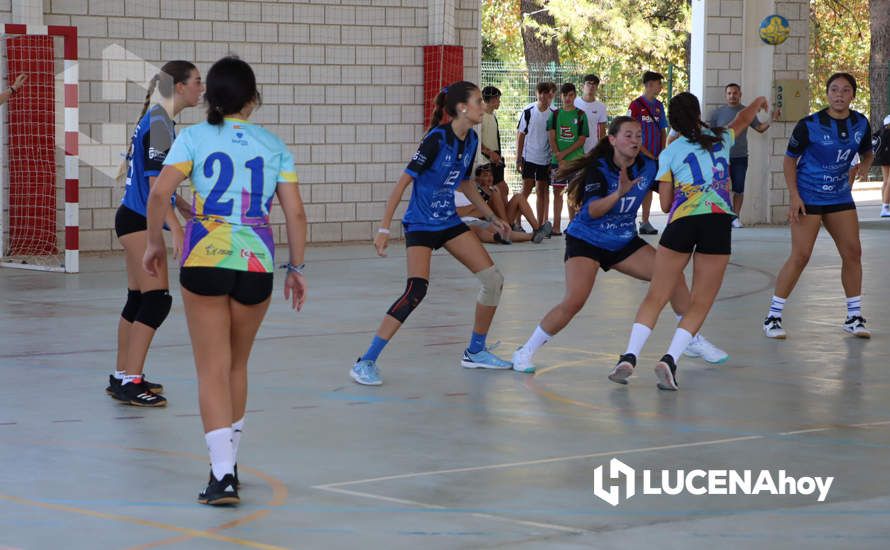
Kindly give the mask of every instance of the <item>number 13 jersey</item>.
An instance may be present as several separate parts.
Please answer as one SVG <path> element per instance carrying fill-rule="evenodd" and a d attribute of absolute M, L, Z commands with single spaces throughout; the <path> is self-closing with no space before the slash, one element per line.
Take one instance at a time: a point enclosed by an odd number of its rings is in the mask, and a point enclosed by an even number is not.
<path fill-rule="evenodd" d="M 272 272 L 274 265 L 274 242 L 269 221 L 270 208 L 277 185 L 297 183 L 293 157 L 284 144 L 277 136 L 257 125 L 238 119 L 226 118 L 222 125 L 212 125 L 206 122 L 192 126 L 181 132 L 164 161 L 189 177 L 194 191 L 193 214 L 186 227 L 181 266 L 186 267 L 213 267 L 252 272 Z"/>

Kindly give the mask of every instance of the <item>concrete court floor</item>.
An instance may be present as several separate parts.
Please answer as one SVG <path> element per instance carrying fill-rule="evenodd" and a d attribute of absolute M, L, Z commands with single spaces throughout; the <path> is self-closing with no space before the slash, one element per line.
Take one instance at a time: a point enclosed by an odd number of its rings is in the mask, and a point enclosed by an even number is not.
<path fill-rule="evenodd" d="M 115 356 L 115 328 L 124 293 L 125 276 L 120 256 L 84 258 L 79 276 L 0 269 L 0 548 L 409 548 L 887 548 L 890 537 L 890 344 L 888 221 L 877 219 L 877 205 L 861 206 L 865 309 L 874 336 L 869 342 L 846 336 L 839 327 L 844 315 L 838 256 L 828 235 L 821 234 L 811 263 L 786 308 L 787 342 L 766 340 L 759 329 L 777 272 L 789 249 L 788 227 L 746 228 L 735 233 L 732 263 L 704 333 L 733 356 L 725 365 L 713 366 L 692 358 L 680 361 L 680 393 L 658 392 L 651 367 L 667 346 L 675 321 L 666 310 L 628 387 L 607 382 L 606 374 L 625 345 L 630 323 L 647 286 L 613 272 L 600 276 L 585 310 L 538 355 L 539 374 L 468 371 L 457 366 L 470 331 L 476 280 L 442 251 L 434 256 L 431 292 L 380 358 L 385 384 L 377 389 L 357 386 L 348 378 L 348 368 L 366 346 L 381 316 L 404 286 L 404 246 L 396 242 L 388 258 L 377 258 L 368 244 L 309 248 L 309 298 L 303 314 L 291 313 L 281 297 L 281 276 L 277 274 L 275 297 L 252 354 L 249 411 L 240 456 L 242 506 L 234 509 L 212 509 L 193 502 L 209 470 L 197 406 L 193 364 L 175 272 L 171 277 L 175 304 L 149 355 L 147 373 L 167 386 L 168 408 L 149 410 L 120 406 L 102 393 Z M 636 468 L 718 468 L 787 470 L 790 475 L 836 476 L 826 503 L 811 496 L 636 496 L 614 508 L 593 496 L 593 470 L 615 457 Z M 563 293 L 562 238 L 541 245 L 489 246 L 508 283 L 491 335 L 507 357 Z"/>

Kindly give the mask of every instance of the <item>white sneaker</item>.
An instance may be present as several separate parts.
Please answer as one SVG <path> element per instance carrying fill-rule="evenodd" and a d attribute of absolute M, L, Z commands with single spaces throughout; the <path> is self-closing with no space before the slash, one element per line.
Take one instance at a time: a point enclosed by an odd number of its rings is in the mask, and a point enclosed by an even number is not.
<path fill-rule="evenodd" d="M 860 338 L 871 338 L 871 333 L 865 326 L 866 320 L 860 316 L 854 316 L 852 317 L 848 317 L 843 325 L 843 330 Z"/>
<path fill-rule="evenodd" d="M 742 223 L 740 222 L 739 218 L 734 218 L 731 224 L 733 228 L 742 228 L 744 227 Z"/>
<path fill-rule="evenodd" d="M 512 357 L 513 370 L 523 373 L 534 373 L 536 369 L 535 365 L 532 362 L 532 356 L 524 352 L 523 347 L 519 347 L 514 353 Z"/>
<path fill-rule="evenodd" d="M 880 217 L 884 218 L 886 217 L 890 217 L 890 207 L 886 206 L 882 206 L 880 214 Z"/>
<path fill-rule="evenodd" d="M 777 339 L 786 339 L 786 333 L 782 326 L 782 317 L 777 317 L 769 316 L 764 320 L 763 329 L 765 337 Z"/>
<path fill-rule="evenodd" d="M 684 355 L 691 357 L 700 357 L 709 363 L 718 364 L 726 362 L 729 358 L 729 354 L 715 346 L 706 339 L 701 334 L 697 334 L 684 351 Z"/>

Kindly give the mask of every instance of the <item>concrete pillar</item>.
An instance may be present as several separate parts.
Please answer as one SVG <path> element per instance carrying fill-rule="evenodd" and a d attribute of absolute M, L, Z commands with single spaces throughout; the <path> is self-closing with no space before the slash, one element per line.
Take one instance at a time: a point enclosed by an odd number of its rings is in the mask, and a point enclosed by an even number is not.
<path fill-rule="evenodd" d="M 742 85 L 743 103 L 763 94 L 773 101 L 773 82 L 780 78 L 806 79 L 809 42 L 807 23 L 809 5 L 806 0 L 692 0 L 692 38 L 690 90 L 701 99 L 704 117 L 724 102 L 724 86 L 732 81 Z M 786 209 L 789 201 L 782 171 L 784 152 L 795 121 L 773 123 L 767 134 L 761 135 L 753 131 L 748 131 L 749 167 L 746 182 L 745 203 L 741 213 L 743 223 L 784 223 Z M 791 35 L 786 42 L 778 46 L 765 45 L 759 38 L 758 28 L 763 18 L 776 12 L 790 21 Z M 761 120 L 766 120 L 768 114 L 760 113 Z"/>
<path fill-rule="evenodd" d="M 428 0 L 428 7 L 429 33 L 428 45 L 454 45 L 458 44 L 458 40 L 455 22 L 455 8 L 456 0 Z"/>
<path fill-rule="evenodd" d="M 13 0 L 12 5 L 12 23 L 35 25 L 43 25 L 43 0 Z"/>

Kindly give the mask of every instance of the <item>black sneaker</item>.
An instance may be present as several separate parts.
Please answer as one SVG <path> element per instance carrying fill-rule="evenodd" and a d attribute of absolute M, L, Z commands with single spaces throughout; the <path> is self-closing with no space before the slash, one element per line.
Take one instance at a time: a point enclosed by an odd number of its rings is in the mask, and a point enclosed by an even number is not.
<path fill-rule="evenodd" d="M 495 232 L 493 236 L 493 240 L 497 243 L 499 244 L 508 245 L 512 244 L 512 241 L 508 239 L 503 238 L 500 233 L 496 232 Z"/>
<path fill-rule="evenodd" d="M 678 384 L 676 376 L 677 367 L 673 359 L 669 354 L 665 354 L 655 366 L 655 373 L 658 379 L 657 386 L 660 390 L 678 391 Z"/>
<path fill-rule="evenodd" d="M 234 466 L 234 477 L 235 487 L 236 489 L 240 489 L 240 482 L 238 474 L 237 462 Z M 212 482 L 213 478 L 212 470 L 212 466 L 210 472 L 209 477 L 208 484 Z"/>
<path fill-rule="evenodd" d="M 658 230 L 653 226 L 648 221 L 644 222 L 641 221 L 639 225 L 639 233 L 645 235 L 654 235 L 658 234 Z"/>
<path fill-rule="evenodd" d="M 621 384 L 628 384 L 627 380 L 633 373 L 636 363 L 636 355 L 628 353 L 620 356 L 618 362 L 608 376 L 609 380 Z"/>
<path fill-rule="evenodd" d="M 164 387 L 162 384 L 154 383 L 148 381 L 143 373 L 142 379 L 143 383 L 147 389 L 153 393 L 158 394 L 162 394 L 164 391 Z"/>
<path fill-rule="evenodd" d="M 109 396 L 114 397 L 115 393 L 119 390 L 121 384 L 121 380 L 117 378 L 113 373 L 109 377 L 109 384 L 106 388 L 105 391 Z"/>
<path fill-rule="evenodd" d="M 109 375 L 109 384 L 105 390 L 108 395 L 113 397 L 117 390 L 120 388 L 121 380 L 117 378 L 113 375 Z M 143 376 L 143 383 L 148 390 L 156 394 L 162 394 L 164 390 L 163 385 L 150 382 Z"/>
<path fill-rule="evenodd" d="M 128 405 L 144 407 L 165 407 L 168 401 L 163 397 L 153 393 L 147 389 L 144 382 L 132 382 L 125 384 L 121 384 L 117 391 L 112 397 Z"/>
<path fill-rule="evenodd" d="M 207 486 L 198 496 L 197 501 L 202 504 L 217 506 L 222 505 L 234 505 L 240 502 L 235 479 L 232 474 L 226 474 L 221 480 L 217 480 L 211 472 L 210 480 Z"/>

